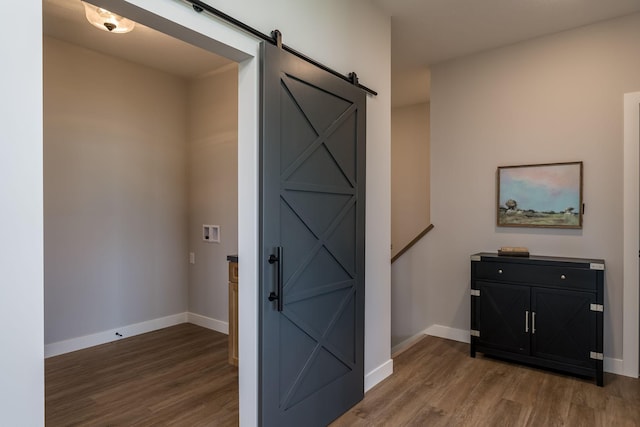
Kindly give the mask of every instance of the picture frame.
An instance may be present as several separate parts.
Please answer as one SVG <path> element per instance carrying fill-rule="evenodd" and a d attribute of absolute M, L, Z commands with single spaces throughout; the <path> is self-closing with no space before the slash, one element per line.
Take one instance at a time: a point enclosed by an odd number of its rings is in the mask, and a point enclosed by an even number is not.
<path fill-rule="evenodd" d="M 527 227 L 581 229 L 583 224 L 583 161 L 574 162 L 507 166 L 502 166 L 497 168 L 497 227 Z"/>

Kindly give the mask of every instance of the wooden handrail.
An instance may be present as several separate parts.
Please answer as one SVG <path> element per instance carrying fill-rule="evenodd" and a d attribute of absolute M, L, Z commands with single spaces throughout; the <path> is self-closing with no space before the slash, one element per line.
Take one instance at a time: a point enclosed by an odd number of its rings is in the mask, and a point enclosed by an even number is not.
<path fill-rule="evenodd" d="M 406 252 L 413 246 L 423 237 L 430 231 L 434 228 L 434 224 L 430 224 L 401 250 L 391 259 L 391 263 L 395 262 L 398 258 Z"/>

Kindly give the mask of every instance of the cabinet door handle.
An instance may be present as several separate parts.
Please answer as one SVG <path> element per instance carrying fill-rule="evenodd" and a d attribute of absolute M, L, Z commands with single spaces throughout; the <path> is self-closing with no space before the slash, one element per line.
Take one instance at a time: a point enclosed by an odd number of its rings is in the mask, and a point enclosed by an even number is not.
<path fill-rule="evenodd" d="M 565 278 L 567 277 L 563 274 L 559 277 L 563 280 L 567 279 Z"/>
<path fill-rule="evenodd" d="M 525 311 L 525 333 L 528 333 L 529 331 L 529 310 Z"/>
<path fill-rule="evenodd" d="M 501 269 L 499 269 L 498 272 L 498 274 L 503 274 L 503 270 Z"/>
<path fill-rule="evenodd" d="M 536 313 L 534 312 L 532 312 L 532 334 L 535 334 L 536 329 L 535 328 L 535 319 Z"/>

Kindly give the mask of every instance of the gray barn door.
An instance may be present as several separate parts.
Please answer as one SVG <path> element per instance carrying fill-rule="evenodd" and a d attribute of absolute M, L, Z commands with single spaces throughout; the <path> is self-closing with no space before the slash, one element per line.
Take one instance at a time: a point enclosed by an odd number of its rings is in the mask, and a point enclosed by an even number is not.
<path fill-rule="evenodd" d="M 261 241 L 260 409 L 262 426 L 324 426 L 363 398 L 364 353 L 365 117 L 366 96 L 360 89 L 274 46 L 263 44 L 262 62 Z"/>

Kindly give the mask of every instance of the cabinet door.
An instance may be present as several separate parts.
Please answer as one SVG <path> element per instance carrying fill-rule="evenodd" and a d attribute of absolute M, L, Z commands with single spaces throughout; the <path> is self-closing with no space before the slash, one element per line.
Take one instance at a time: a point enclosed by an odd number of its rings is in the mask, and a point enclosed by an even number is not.
<path fill-rule="evenodd" d="M 595 293 L 554 289 L 532 288 L 532 354 L 537 357 L 593 368 L 595 361 L 590 358 L 590 352 L 597 349 L 597 334 L 596 323 L 597 315 L 595 311 L 591 311 L 590 304 L 597 302 Z"/>
<path fill-rule="evenodd" d="M 238 282 L 229 282 L 229 324 L 228 347 L 228 363 L 234 366 L 238 367 Z M 237 266 L 236 271 L 237 273 Z"/>
<path fill-rule="evenodd" d="M 530 288 L 526 286 L 482 282 L 478 282 L 477 287 L 480 291 L 479 303 L 476 307 L 479 311 L 479 326 L 480 336 L 478 340 L 479 344 L 499 350 L 524 354 L 529 354 L 530 348 L 529 321 L 528 317 L 530 304 Z"/>

